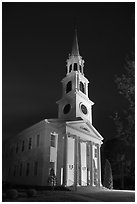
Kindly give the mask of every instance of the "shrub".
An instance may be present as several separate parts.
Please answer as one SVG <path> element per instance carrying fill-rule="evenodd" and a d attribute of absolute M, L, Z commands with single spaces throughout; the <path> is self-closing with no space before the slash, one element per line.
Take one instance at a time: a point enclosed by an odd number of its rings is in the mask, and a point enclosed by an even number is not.
<path fill-rule="evenodd" d="M 105 165 L 104 178 L 104 182 L 103 183 L 104 187 L 108 188 L 109 189 L 113 189 L 113 180 L 111 166 L 109 161 L 107 159 Z"/>
<path fill-rule="evenodd" d="M 15 189 L 9 189 L 8 191 L 7 189 L 6 195 L 7 197 L 13 199 L 18 197 L 18 191 Z"/>
<path fill-rule="evenodd" d="M 53 187 L 52 188 L 52 190 L 54 190 L 54 186 L 56 186 L 57 180 L 53 167 L 50 171 L 50 176 L 49 174 L 48 182 L 49 186 Z"/>
<path fill-rule="evenodd" d="M 27 191 L 27 195 L 28 197 L 32 197 L 37 195 L 37 191 L 34 189 L 30 189 Z"/>

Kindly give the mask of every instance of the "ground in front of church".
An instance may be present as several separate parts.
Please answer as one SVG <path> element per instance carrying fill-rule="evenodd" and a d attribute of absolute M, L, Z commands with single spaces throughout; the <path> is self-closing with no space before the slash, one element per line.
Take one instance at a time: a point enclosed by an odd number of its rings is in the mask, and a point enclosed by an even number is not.
<path fill-rule="evenodd" d="M 18 198 L 14 199 L 15 200 L 8 199 L 3 197 L 3 201 L 8 202 L 8 201 L 17 202 L 134 202 L 135 200 L 135 191 L 121 190 L 108 190 L 104 188 L 100 189 L 92 187 L 78 187 L 76 188 L 71 188 L 71 191 L 39 191 L 37 195 L 38 196 L 28 198 L 23 192 L 20 194 L 19 194 Z"/>

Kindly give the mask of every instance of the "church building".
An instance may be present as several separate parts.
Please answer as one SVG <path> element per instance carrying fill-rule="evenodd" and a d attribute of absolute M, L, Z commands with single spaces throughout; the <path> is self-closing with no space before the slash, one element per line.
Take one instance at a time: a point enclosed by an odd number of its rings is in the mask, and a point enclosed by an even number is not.
<path fill-rule="evenodd" d="M 67 60 L 67 70 L 66 75 L 62 80 L 62 94 L 61 99 L 57 101 L 58 107 L 58 119 L 45 119 L 34 125 L 26 129 L 14 137 L 9 139 L 6 143 L 4 156 L 3 173 L 4 181 L 15 184 L 30 185 L 45 186 L 49 186 L 48 180 L 51 168 L 52 170 L 53 168 L 57 179 L 57 186 L 85 186 L 89 185 L 94 186 L 101 186 L 101 159 L 100 150 L 103 138 L 92 124 L 92 106 L 95 104 L 88 98 L 88 80 L 84 75 L 84 61 L 80 55 L 79 50 L 77 36 L 77 32 L 75 31 L 74 39 L 72 49 L 72 51 Z"/>

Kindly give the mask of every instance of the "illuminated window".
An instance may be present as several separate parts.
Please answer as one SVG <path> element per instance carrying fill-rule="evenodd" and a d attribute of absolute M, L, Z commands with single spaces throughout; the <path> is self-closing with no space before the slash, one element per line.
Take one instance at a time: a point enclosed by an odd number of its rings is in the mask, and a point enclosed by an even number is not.
<path fill-rule="evenodd" d="M 69 81 L 66 86 L 66 93 L 70 92 L 72 89 L 72 83 L 73 82 Z"/>
<path fill-rule="evenodd" d="M 37 135 L 37 147 L 39 147 L 40 141 L 40 135 Z"/>
<path fill-rule="evenodd" d="M 24 151 L 24 147 L 25 141 L 23 139 L 22 144 L 22 153 Z"/>
<path fill-rule="evenodd" d="M 32 149 L 32 138 L 29 138 L 28 149 Z"/>
<path fill-rule="evenodd" d="M 29 174 L 29 165 L 30 167 L 29 163 L 27 163 L 26 170 L 26 176 L 30 175 Z"/>
<path fill-rule="evenodd" d="M 51 144 L 50 142 L 51 147 L 55 147 L 56 145 L 56 140 L 55 135 L 51 133 Z"/>

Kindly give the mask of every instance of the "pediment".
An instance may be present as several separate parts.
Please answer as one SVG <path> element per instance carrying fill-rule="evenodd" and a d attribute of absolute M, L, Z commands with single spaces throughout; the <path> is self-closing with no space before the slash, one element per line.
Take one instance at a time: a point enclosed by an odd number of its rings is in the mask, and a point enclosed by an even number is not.
<path fill-rule="evenodd" d="M 103 140 L 103 138 L 100 134 L 94 127 L 92 127 L 94 126 L 87 121 L 82 120 L 78 121 L 70 121 L 66 122 L 66 125 L 69 126 L 69 127 L 81 132 L 86 133 L 84 134 L 90 135 L 90 136 L 95 138 L 99 140 Z"/>

